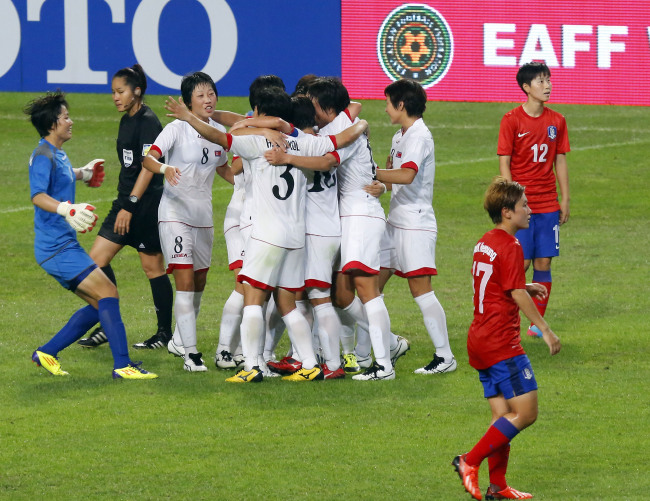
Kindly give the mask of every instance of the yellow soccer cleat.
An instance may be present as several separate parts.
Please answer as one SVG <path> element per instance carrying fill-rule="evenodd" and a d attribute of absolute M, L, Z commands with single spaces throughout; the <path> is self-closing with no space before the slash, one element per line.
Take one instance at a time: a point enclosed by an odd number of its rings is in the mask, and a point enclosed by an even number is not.
<path fill-rule="evenodd" d="M 247 371 L 244 369 L 241 370 L 235 375 L 226 379 L 225 382 L 236 383 L 255 383 L 262 382 L 264 378 L 263 374 L 261 370 L 258 366 L 254 366 L 251 371 Z"/>
<path fill-rule="evenodd" d="M 281 379 L 288 381 L 303 381 L 324 380 L 324 371 L 319 367 L 317 366 L 311 369 L 307 369 L 303 368 L 293 374 L 285 376 Z"/>
<path fill-rule="evenodd" d="M 37 364 L 37 366 L 43 367 L 45 369 L 53 375 L 58 376 L 66 376 L 70 374 L 62 370 L 57 358 L 53 356 L 43 352 L 36 350 L 32 356 L 32 361 Z"/>
<path fill-rule="evenodd" d="M 140 366 L 142 362 L 134 363 L 132 363 L 123 368 L 118 369 L 114 369 L 112 375 L 114 379 L 153 379 L 158 378 L 158 375 L 145 370 L 142 368 Z"/>
<path fill-rule="evenodd" d="M 343 368 L 346 374 L 350 374 L 353 375 L 357 374 L 361 372 L 361 368 L 358 363 L 357 358 L 354 354 L 344 354 L 343 357 L 344 363 Z"/>

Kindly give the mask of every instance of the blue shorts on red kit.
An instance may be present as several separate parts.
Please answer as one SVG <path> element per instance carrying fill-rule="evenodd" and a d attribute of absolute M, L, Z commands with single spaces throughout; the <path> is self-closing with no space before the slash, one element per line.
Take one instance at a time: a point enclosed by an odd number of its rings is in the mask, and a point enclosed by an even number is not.
<path fill-rule="evenodd" d="M 538 258 L 549 258 L 559 256 L 559 211 L 554 212 L 531 214 L 529 228 L 517 231 L 515 236 L 519 241 L 523 250 L 524 258 L 526 260 Z"/>
<path fill-rule="evenodd" d="M 520 355 L 504 360 L 486 369 L 479 370 L 479 377 L 484 389 L 484 397 L 489 398 L 502 394 L 506 400 L 534 391 L 538 389 L 533 370 L 527 355 Z"/>

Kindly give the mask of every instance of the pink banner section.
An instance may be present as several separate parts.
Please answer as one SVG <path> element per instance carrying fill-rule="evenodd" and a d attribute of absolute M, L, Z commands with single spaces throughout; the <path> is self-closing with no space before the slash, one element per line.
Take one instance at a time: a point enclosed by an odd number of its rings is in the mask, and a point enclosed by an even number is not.
<path fill-rule="evenodd" d="M 514 77 L 519 66 L 530 61 L 543 61 L 551 68 L 553 89 L 551 101 L 557 103 L 634 105 L 650 106 L 650 3 L 646 0 L 615 0 L 477 1 L 440 0 L 417 3 L 407 3 L 394 0 L 342 0 L 342 79 L 353 98 L 382 99 L 385 86 L 397 79 L 406 77 L 416 79 L 426 88 L 429 100 L 519 102 L 525 98 Z"/>

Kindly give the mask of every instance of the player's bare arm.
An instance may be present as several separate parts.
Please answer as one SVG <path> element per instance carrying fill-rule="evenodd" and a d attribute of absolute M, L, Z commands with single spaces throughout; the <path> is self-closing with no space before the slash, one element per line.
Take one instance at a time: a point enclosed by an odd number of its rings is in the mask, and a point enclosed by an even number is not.
<path fill-rule="evenodd" d="M 159 173 L 164 175 L 165 179 L 171 186 L 175 186 L 180 182 L 181 176 L 181 172 L 179 168 L 162 163 L 159 161 L 160 155 L 157 151 L 150 150 L 146 157 L 142 160 L 142 166 L 147 170 L 153 173 Z"/>
<path fill-rule="evenodd" d="M 315 157 L 306 156 L 292 155 L 282 151 L 278 148 L 274 147 L 266 151 L 264 155 L 265 159 L 272 165 L 292 165 L 296 167 L 312 170 L 321 171 L 327 171 L 338 164 L 334 155 L 327 154 L 323 156 L 313 156 Z"/>
<path fill-rule="evenodd" d="M 511 169 L 510 168 L 511 156 L 505 155 L 499 155 L 499 167 L 500 175 L 504 177 L 507 181 L 512 181 Z"/>
<path fill-rule="evenodd" d="M 531 297 L 539 299 L 543 299 L 547 297 L 548 293 L 547 289 L 543 284 L 537 283 L 530 283 L 526 285 L 526 290 L 530 295 Z"/>
<path fill-rule="evenodd" d="M 387 186 L 383 183 L 377 180 L 375 180 L 369 185 L 364 186 L 363 190 L 367 193 L 376 198 L 378 198 L 387 191 Z"/>
<path fill-rule="evenodd" d="M 566 154 L 557 154 L 555 161 L 555 168 L 560 194 L 560 225 L 568 222 L 570 214 L 570 198 L 569 181 L 568 168 Z"/>
<path fill-rule="evenodd" d="M 561 344 L 559 338 L 555 335 L 537 309 L 531 297 L 526 289 L 515 289 L 511 291 L 511 293 L 513 299 L 521 310 L 529 320 L 541 330 L 543 338 L 549 348 L 551 356 L 557 354 L 561 348 Z"/>
<path fill-rule="evenodd" d="M 226 127 L 231 127 L 238 122 L 246 118 L 245 116 L 240 114 L 228 111 L 220 110 L 215 110 L 212 114 L 212 119 L 216 122 Z"/>
<path fill-rule="evenodd" d="M 286 134 L 291 134 L 293 131 L 293 125 L 278 117 L 266 116 L 257 116 L 259 117 L 248 118 L 235 123 L 230 130 L 231 134 L 236 130 L 248 127 L 256 127 L 276 130 Z"/>
<path fill-rule="evenodd" d="M 218 175 L 224 179 L 224 180 L 234 186 L 234 175 L 235 175 L 229 165 L 226 162 L 226 164 L 216 167 L 216 171 Z"/>
<path fill-rule="evenodd" d="M 232 129 L 231 130 L 232 135 L 240 136 L 241 135 L 260 135 L 265 137 L 268 141 L 286 151 L 288 145 L 286 136 L 281 131 L 269 128 L 245 127 L 246 128 Z"/>
<path fill-rule="evenodd" d="M 228 140 L 226 134 L 198 118 L 190 111 L 180 97 L 178 102 L 170 96 L 166 101 L 164 107 L 169 113 L 165 116 L 176 118 L 186 122 L 196 130 L 202 136 L 209 141 L 219 145 L 228 150 Z"/>
<path fill-rule="evenodd" d="M 411 184 L 417 173 L 413 168 L 402 168 L 398 169 L 377 169 L 376 174 L 376 179 L 384 183 L 399 184 L 404 185 Z"/>

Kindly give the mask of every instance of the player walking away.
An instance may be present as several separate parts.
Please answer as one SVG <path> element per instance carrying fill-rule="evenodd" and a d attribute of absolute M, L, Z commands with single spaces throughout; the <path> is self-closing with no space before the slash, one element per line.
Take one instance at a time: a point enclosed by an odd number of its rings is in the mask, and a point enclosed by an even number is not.
<path fill-rule="evenodd" d="M 179 340 L 184 352 L 184 369 L 191 372 L 202 372 L 207 370 L 197 346 L 196 322 L 211 260 L 214 233 L 212 215 L 212 187 L 216 171 L 230 182 L 232 177 L 227 164 L 227 155 L 224 149 L 202 137 L 185 122 L 177 120 L 167 125 L 156 139 L 142 165 L 152 172 L 165 174 L 166 180 L 158 214 L 160 239 L 168 273 L 173 273 L 176 289 L 174 309 Z M 185 76 L 181 83 L 181 93 L 190 106 L 191 114 L 208 127 L 226 131 L 223 127 L 212 120 L 211 116 L 218 98 L 216 86 L 210 76 L 202 72 L 196 72 Z M 164 156 L 169 165 L 163 164 L 158 160 Z"/>
<path fill-rule="evenodd" d="M 253 198 L 256 202 L 251 235 L 246 245 L 246 256 L 238 280 L 244 283 L 244 298 L 245 304 L 241 328 L 242 345 L 245 359 L 245 368 L 226 381 L 246 383 L 262 381 L 263 377 L 259 364 L 259 347 L 263 340 L 264 326 L 262 305 L 269 291 L 276 289 L 275 300 L 287 326 L 292 343 L 296 348 L 302 361 L 302 370 L 284 378 L 291 381 L 309 381 L 323 378 L 323 371 L 317 366 L 308 322 L 295 307 L 295 292 L 304 286 L 305 198 L 306 179 L 301 171 L 290 166 L 273 167 L 264 158 L 264 152 L 274 145 L 262 136 L 251 135 L 238 137 L 209 129 L 189 113 L 185 106 L 171 99 L 165 104 L 171 116 L 185 120 L 203 136 L 229 149 L 249 161 L 252 175 Z M 321 156 L 337 146 L 349 144 L 365 130 L 368 124 L 364 122 L 339 135 L 319 138 L 306 135 L 289 141 L 293 152 Z M 290 100 L 287 94 L 277 89 L 265 89 L 259 110 L 270 116 L 289 118 Z"/>
<path fill-rule="evenodd" d="M 449 344 L 445 313 L 431 286 L 431 276 L 437 274 L 435 262 L 435 249 L 437 237 L 437 223 L 432 205 L 435 168 L 434 142 L 431 133 L 422 118 L 426 105 L 427 98 L 424 89 L 415 81 L 403 79 L 388 85 L 385 90 L 386 110 L 392 124 L 402 126 L 393 137 L 387 169 L 379 169 L 376 173 L 377 180 L 393 186 L 386 230 L 382 244 L 382 268 L 387 268 L 399 276 L 407 279 L 411 293 L 422 313 L 425 326 L 435 348 L 433 359 L 429 364 L 416 370 L 416 374 L 434 374 L 455 371 L 457 364 Z"/>
<path fill-rule="evenodd" d="M 142 67 L 138 64 L 119 70 L 112 78 L 112 98 L 118 111 L 124 113 L 120 121 L 117 140 L 117 154 L 121 167 L 118 186 L 118 195 L 103 223 L 89 254 L 111 280 L 116 283 L 115 275 L 110 263 L 118 252 L 127 245 L 137 250 L 143 270 L 149 279 L 157 320 L 157 332 L 147 340 L 134 344 L 135 348 L 154 349 L 166 346 L 172 334 L 171 330 L 173 299 L 173 290 L 165 269 L 157 227 L 159 202 L 163 191 L 163 177 L 142 169 L 142 159 L 146 156 L 151 145 L 162 130 L 159 119 L 143 101 L 147 86 L 147 81 Z M 78 342 L 82 347 L 92 348 L 104 343 L 107 339 L 100 325 L 86 338 Z"/>
<path fill-rule="evenodd" d="M 561 343 L 536 308 L 531 297 L 544 297 L 547 293 L 543 284 L 526 284 L 522 248 L 515 235 L 520 230 L 528 227 L 531 213 L 522 185 L 499 176 L 493 180 L 485 195 L 484 207 L 496 226 L 479 240 L 474 249 L 472 270 L 474 295 L 474 318 L 469 330 L 467 344 L 470 364 L 477 370 L 492 412 L 491 425 L 485 434 L 468 453 L 457 456 L 452 463 L 459 475 L 466 490 L 476 499 L 482 499 L 477 476 L 481 462 L 488 457 L 490 483 L 485 499 L 527 499 L 533 496 L 509 487 L 505 478 L 510 450 L 510 441 L 521 431 L 535 422 L 538 413 L 537 386 L 531 365 L 521 345 L 519 309 L 540 329 L 552 356 L 560 351 Z"/>
<path fill-rule="evenodd" d="M 526 187 L 526 192 L 532 212 L 530 227 L 518 233 L 517 237 L 523 249 L 526 271 L 533 262 L 533 282 L 544 284 L 548 292 L 544 298 L 534 300 L 538 311 L 544 317 L 552 287 L 551 264 L 552 258 L 559 255 L 559 227 L 568 221 L 570 212 L 570 201 L 569 182 L 566 154 L 570 149 L 565 117 L 543 105 L 549 100 L 551 91 L 551 72 L 544 63 L 532 62 L 522 66 L 517 73 L 517 82 L 527 97 L 526 103 L 505 114 L 501 122 L 498 143 L 498 149 L 500 174 L 507 179 L 518 182 Z M 542 337 L 539 329 L 532 324 L 528 330 L 528 335 Z M 558 201 L 556 181 L 562 198 Z"/>
<path fill-rule="evenodd" d="M 336 159 L 339 193 L 339 209 L 342 230 L 341 249 L 341 268 L 336 280 L 336 303 L 359 324 L 367 324 L 376 362 L 361 374 L 352 377 L 356 380 L 370 380 L 395 379 L 390 348 L 398 344 L 396 336 L 391 336 L 389 315 L 380 293 L 378 278 L 380 266 L 380 240 L 385 228 L 385 216 L 379 200 L 364 191 L 364 187 L 372 182 L 375 175 L 375 166 L 367 137 L 359 139 L 350 146 L 333 153 Z M 347 90 L 338 78 L 318 78 L 309 86 L 309 94 L 316 110 L 316 118 L 321 134 L 334 134 L 350 126 L 353 122 L 346 109 L 350 101 Z"/>
<path fill-rule="evenodd" d="M 85 203 L 75 204 L 75 181 L 82 180 L 92 187 L 100 186 L 104 176 L 101 162 L 95 160 L 81 168 L 73 169 L 69 159 L 62 149 L 63 144 L 71 139 L 73 122 L 68 114 L 68 104 L 63 93 L 58 91 L 36 99 L 26 106 L 25 111 L 41 137 L 39 144 L 30 157 L 29 172 L 31 200 L 35 207 L 34 223 L 35 237 L 34 243 L 35 257 L 40 266 L 64 287 L 86 301 L 88 305 L 75 312 L 67 323 L 54 337 L 34 351 L 31 359 L 56 377 L 69 375 L 61 367 L 58 361 L 58 353 L 78 340 L 89 328 L 101 321 L 114 359 L 113 379 L 152 379 L 157 377 L 130 360 L 125 329 L 120 314 L 118 294 L 116 287 L 81 247 L 75 233 L 93 230 L 97 219 L 93 206 Z"/>

